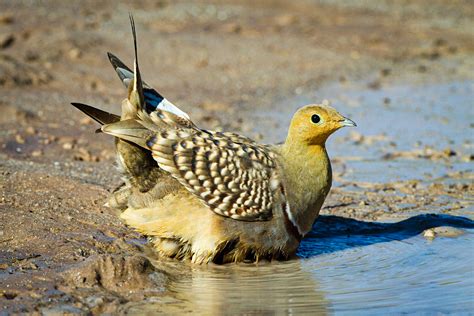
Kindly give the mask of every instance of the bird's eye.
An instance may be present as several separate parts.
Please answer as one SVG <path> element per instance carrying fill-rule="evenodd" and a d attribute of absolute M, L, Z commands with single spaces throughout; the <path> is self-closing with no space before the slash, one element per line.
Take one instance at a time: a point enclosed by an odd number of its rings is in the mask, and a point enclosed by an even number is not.
<path fill-rule="evenodd" d="M 316 114 L 313 114 L 311 118 L 311 121 L 316 124 L 320 122 L 321 120 L 320 116 Z"/>

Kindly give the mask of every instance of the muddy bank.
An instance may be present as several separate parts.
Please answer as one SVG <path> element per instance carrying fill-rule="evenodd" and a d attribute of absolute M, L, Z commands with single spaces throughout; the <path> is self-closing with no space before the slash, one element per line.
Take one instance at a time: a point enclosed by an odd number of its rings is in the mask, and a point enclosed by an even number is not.
<path fill-rule="evenodd" d="M 403 84 L 423 89 L 427 85 L 472 81 L 473 60 L 472 23 L 473 5 L 461 1 L 455 6 L 439 1 L 427 1 L 408 6 L 398 2 L 381 5 L 376 2 L 349 6 L 330 1 L 264 2 L 174 3 L 144 1 L 133 5 L 111 2 L 80 2 L 69 4 L 50 0 L 34 6 L 24 2 L 3 2 L 0 6 L 0 282 L 0 301 L 3 311 L 92 313 L 124 311 L 151 297 L 161 304 L 178 300 L 167 286 L 172 278 L 188 270 L 170 264 L 156 267 L 151 266 L 144 239 L 121 224 L 115 213 L 103 206 L 107 196 L 120 182 L 115 169 L 112 140 L 107 136 L 93 134 L 96 125 L 68 105 L 72 101 L 81 101 L 117 113 L 125 91 L 108 63 L 105 52 L 110 51 L 131 63 L 132 54 L 128 12 L 133 12 L 137 24 L 141 62 L 146 81 L 192 116 L 199 126 L 236 131 L 257 139 L 278 141 L 283 137 L 293 109 L 306 103 L 333 97 L 341 112 L 358 116 L 360 121 L 413 102 L 409 92 L 401 101 L 389 96 L 389 88 Z M 396 221 L 424 213 L 442 213 L 454 216 L 472 215 L 472 144 L 456 144 L 457 134 L 449 134 L 447 141 L 416 147 L 416 140 L 399 141 L 402 136 L 385 134 L 380 130 L 337 134 L 331 140 L 336 184 L 324 208 L 323 214 L 373 221 Z M 374 91 L 379 93 L 371 111 L 361 111 L 367 102 L 350 93 L 340 93 L 348 87 L 357 91 Z M 420 166 L 441 172 L 397 178 L 404 168 L 420 170 Z M 392 160 L 396 171 L 388 176 L 380 171 Z M 472 104 L 461 105 L 472 116 Z M 403 120 L 404 109 L 396 114 Z M 463 128 L 472 132 L 472 124 Z M 377 166 L 373 172 L 366 166 Z"/>

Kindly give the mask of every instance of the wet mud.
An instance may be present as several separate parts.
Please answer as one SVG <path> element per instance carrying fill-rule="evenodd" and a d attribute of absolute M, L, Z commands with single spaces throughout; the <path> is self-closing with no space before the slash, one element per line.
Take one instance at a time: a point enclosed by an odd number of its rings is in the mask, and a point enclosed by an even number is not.
<path fill-rule="evenodd" d="M 26 312 L 40 314 L 161 313 L 166 314 L 188 312 L 220 315 L 224 309 L 235 314 L 365 312 L 472 312 L 474 285 L 472 271 L 474 236 L 473 134 L 474 46 L 472 40 L 474 7 L 468 0 L 451 3 L 440 1 L 355 1 L 294 1 L 154 2 L 42 2 L 5 1 L 0 3 L 0 313 Z M 93 132 L 98 126 L 68 104 L 78 100 L 117 114 L 126 93 L 104 54 L 109 50 L 131 65 L 133 53 L 127 12 L 135 15 L 144 80 L 188 113 L 199 126 L 242 133 L 263 142 L 282 142 L 291 116 L 297 107 L 327 99 L 341 112 L 358 123 L 358 129 L 337 132 L 328 142 L 335 182 L 317 223 L 301 246 L 297 257 L 287 262 L 262 262 L 257 265 L 196 266 L 156 257 L 147 246 L 146 239 L 123 225 L 115 212 L 103 206 L 108 196 L 121 182 L 114 165 L 113 139 Z"/>

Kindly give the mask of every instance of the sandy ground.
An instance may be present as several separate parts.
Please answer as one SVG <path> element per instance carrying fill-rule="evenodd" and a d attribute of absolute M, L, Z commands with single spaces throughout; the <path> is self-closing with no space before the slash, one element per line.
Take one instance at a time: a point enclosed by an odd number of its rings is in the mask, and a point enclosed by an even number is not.
<path fill-rule="evenodd" d="M 191 115 L 197 124 L 209 128 L 237 131 L 258 139 L 271 138 L 272 130 L 259 131 L 253 112 L 282 111 L 285 100 L 316 91 L 328 83 L 347 83 L 375 90 L 399 83 L 417 84 L 472 80 L 474 43 L 472 39 L 474 7 L 469 1 L 441 1 L 435 0 L 406 5 L 404 1 L 362 1 L 347 5 L 342 1 L 246 1 L 194 2 L 142 1 L 131 4 L 103 1 L 64 2 L 60 1 L 0 1 L 0 260 L 0 312 L 84 313 L 114 312 L 123 304 L 155 295 L 166 295 L 165 283 L 170 274 L 155 269 L 143 255 L 143 238 L 122 224 L 112 210 L 102 206 L 108 194 L 121 182 L 114 167 L 113 140 L 107 136 L 94 134 L 95 124 L 69 105 L 73 101 L 88 103 L 117 113 L 125 92 L 104 54 L 109 50 L 131 64 L 132 54 L 128 12 L 133 12 L 137 24 L 142 72 L 146 81 Z M 453 214 L 472 203 L 472 174 L 452 173 L 452 178 L 469 181 L 420 185 L 417 181 L 374 184 L 344 182 L 343 159 L 334 158 L 336 180 L 343 184 L 334 188 L 323 213 L 368 220 L 386 219 L 388 213 L 402 212 L 407 202 L 414 209 L 424 205 L 437 205 L 440 196 L 453 198 L 441 205 L 447 214 Z M 399 158 L 448 161 L 453 157 L 471 162 L 473 155 L 436 149 L 429 151 L 393 151 L 387 159 Z M 378 140 L 355 133 L 344 140 L 366 146 Z M 382 211 L 376 205 L 394 205 Z"/>

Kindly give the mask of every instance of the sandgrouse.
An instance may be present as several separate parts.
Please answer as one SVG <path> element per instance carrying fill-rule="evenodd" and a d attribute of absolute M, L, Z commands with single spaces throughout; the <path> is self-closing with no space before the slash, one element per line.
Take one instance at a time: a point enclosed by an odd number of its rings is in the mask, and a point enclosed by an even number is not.
<path fill-rule="evenodd" d="M 191 120 L 189 116 L 142 81 L 138 65 L 135 26 L 131 17 L 135 53 L 134 70 L 129 69 L 115 56 L 109 53 L 109 59 L 128 90 L 128 97 L 122 102 L 122 115 L 118 116 L 78 102 L 73 105 L 102 124 L 101 131 L 116 137 L 117 160 L 124 177 L 124 183 L 107 202 L 109 206 L 123 210 L 120 217 L 129 225 L 150 238 L 156 251 L 162 255 L 179 259 L 191 259 L 194 263 L 253 261 L 264 259 L 285 259 L 295 254 L 301 240 L 312 228 L 331 186 L 332 178 L 331 164 L 326 151 L 325 142 L 332 133 L 344 126 L 357 126 L 354 122 L 344 117 L 328 105 L 308 105 L 299 109 L 292 118 L 287 137 L 282 145 L 261 145 L 249 138 L 233 133 L 212 131 L 199 128 Z"/>

